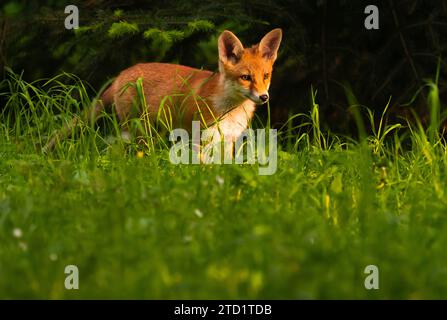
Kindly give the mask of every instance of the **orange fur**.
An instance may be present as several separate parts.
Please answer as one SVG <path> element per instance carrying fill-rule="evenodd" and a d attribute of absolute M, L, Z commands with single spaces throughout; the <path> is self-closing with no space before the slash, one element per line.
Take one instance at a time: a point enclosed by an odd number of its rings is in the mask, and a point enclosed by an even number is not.
<path fill-rule="evenodd" d="M 103 93 L 99 102 L 94 104 L 91 111 L 86 112 L 93 118 L 97 116 L 105 105 L 114 105 L 119 119 L 122 123 L 131 118 L 143 114 L 141 109 L 136 115 L 132 108 L 139 103 L 135 83 L 141 79 L 149 118 L 155 119 L 160 111 L 163 120 L 165 114 L 171 114 L 167 118 L 173 120 L 172 127 L 191 130 L 191 121 L 200 120 L 203 127 L 208 127 L 206 133 L 216 139 L 220 139 L 222 133 L 224 139 L 233 142 L 246 129 L 254 114 L 256 105 L 264 103 L 268 100 L 268 89 L 270 84 L 273 64 L 276 58 L 282 35 L 281 29 L 274 29 L 262 38 L 258 44 L 250 48 L 245 49 L 237 37 L 229 31 L 224 31 L 220 36 L 218 41 L 219 57 L 219 72 L 215 73 L 180 65 L 161 63 L 143 63 L 135 65 L 121 72 L 108 89 Z M 44 152 L 53 148 L 57 141 L 71 134 L 73 128 L 78 122 L 78 116 L 53 136 L 44 148 Z"/>
<path fill-rule="evenodd" d="M 272 68 L 281 37 L 281 29 L 275 29 L 266 36 L 258 45 L 245 49 L 237 38 L 230 31 L 224 31 L 219 39 L 219 73 L 191 68 L 186 66 L 162 63 L 150 63 L 138 64 L 122 71 L 102 97 L 103 101 L 108 102 L 113 101 L 120 121 L 124 121 L 129 118 L 135 116 L 131 111 L 137 95 L 135 87 L 126 86 L 130 83 L 135 83 L 138 78 L 142 78 L 145 97 L 149 113 L 153 118 L 162 108 L 168 108 L 174 120 L 173 126 L 190 129 L 192 120 L 203 120 L 202 125 L 211 126 L 217 118 L 221 121 L 233 122 L 230 126 L 246 128 L 254 113 L 256 104 L 261 104 L 260 95 L 267 94 L 271 78 Z M 263 46 L 263 40 L 270 37 L 274 44 L 268 43 Z M 243 80 L 241 75 L 250 75 L 251 81 Z M 232 56 L 234 50 L 238 50 L 238 55 Z"/>

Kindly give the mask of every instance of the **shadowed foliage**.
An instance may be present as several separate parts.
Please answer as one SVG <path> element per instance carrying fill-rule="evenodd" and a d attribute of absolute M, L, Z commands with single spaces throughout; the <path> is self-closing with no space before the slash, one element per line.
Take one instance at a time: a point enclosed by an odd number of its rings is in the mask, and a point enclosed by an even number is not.
<path fill-rule="evenodd" d="M 124 68 L 141 61 L 156 61 L 173 62 L 213 70 L 217 69 L 216 37 L 224 29 L 231 29 L 247 44 L 256 43 L 263 34 L 275 27 L 284 28 L 284 38 L 272 85 L 272 118 L 274 124 L 282 124 L 292 112 L 305 111 L 309 100 L 310 84 L 319 92 L 322 126 L 334 131 L 354 134 L 356 130 L 354 113 L 348 112 L 351 102 L 346 91 L 354 93 L 358 103 L 381 112 L 391 96 L 390 114 L 407 116 L 412 111 L 405 105 L 425 83 L 424 79 L 433 77 L 440 62 L 439 92 L 442 98 L 446 95 L 446 71 L 447 6 L 445 1 L 394 0 L 373 2 L 337 0 L 331 1 L 254 0 L 246 1 L 170 1 L 104 0 L 72 1 L 80 8 L 80 28 L 75 31 L 64 30 L 64 3 L 59 1 L 5 1 L 1 8 L 0 61 L 3 66 L 10 66 L 16 73 L 25 70 L 24 78 L 30 80 L 57 74 L 61 70 L 73 73 L 88 81 L 97 89 Z M 364 10 L 367 4 L 376 4 L 380 11 L 380 30 L 367 31 L 364 27 Z M 424 88 L 412 105 L 425 123 L 428 119 L 427 92 Z"/>

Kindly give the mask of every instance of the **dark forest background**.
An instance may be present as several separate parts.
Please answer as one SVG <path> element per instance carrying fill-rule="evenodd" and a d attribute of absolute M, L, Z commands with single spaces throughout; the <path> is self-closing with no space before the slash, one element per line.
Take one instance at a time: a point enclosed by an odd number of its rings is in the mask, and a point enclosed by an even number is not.
<path fill-rule="evenodd" d="M 447 40 L 447 1 L 398 0 L 380 1 L 338 0 L 284 0 L 280 1 L 184 0 L 176 1 L 166 0 L 140 1 L 136 0 L 36 1 L 2 1 L 0 19 L 0 62 L 3 77 L 7 76 L 5 66 L 22 75 L 27 80 L 51 77 L 63 71 L 73 73 L 87 81 L 97 90 L 121 70 L 138 62 L 162 61 L 178 63 L 213 70 L 217 69 L 217 37 L 225 28 L 233 31 L 246 46 L 258 42 L 265 33 L 279 26 L 285 33 L 273 76 L 271 91 L 272 118 L 275 124 L 281 124 L 293 113 L 309 111 L 311 87 L 317 90 L 317 100 L 321 108 L 321 121 L 326 128 L 336 132 L 355 133 L 355 127 L 350 105 L 357 101 L 380 114 L 391 97 L 391 117 L 409 116 L 412 108 L 423 119 L 428 118 L 424 85 L 428 79 L 434 79 L 440 65 L 439 84 L 440 93 L 444 101 L 447 94 L 446 72 Z M 80 11 L 80 28 L 74 31 L 64 29 L 65 5 L 76 4 Z M 380 30 L 368 30 L 364 29 L 365 7 L 369 4 L 377 5 L 380 11 Z"/>

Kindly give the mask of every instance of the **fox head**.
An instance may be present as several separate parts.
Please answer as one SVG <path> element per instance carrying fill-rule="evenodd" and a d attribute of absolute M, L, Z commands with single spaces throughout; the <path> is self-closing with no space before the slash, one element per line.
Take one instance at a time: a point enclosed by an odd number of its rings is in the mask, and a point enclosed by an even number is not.
<path fill-rule="evenodd" d="M 241 42 L 232 32 L 225 30 L 220 36 L 218 40 L 219 62 L 219 72 L 224 75 L 226 89 L 233 98 L 248 99 L 259 105 L 267 102 L 269 98 L 268 90 L 270 85 L 273 65 L 277 57 L 277 53 L 282 37 L 282 30 L 278 28 L 271 31 L 264 36 L 259 43 L 249 48 L 244 48 Z"/>

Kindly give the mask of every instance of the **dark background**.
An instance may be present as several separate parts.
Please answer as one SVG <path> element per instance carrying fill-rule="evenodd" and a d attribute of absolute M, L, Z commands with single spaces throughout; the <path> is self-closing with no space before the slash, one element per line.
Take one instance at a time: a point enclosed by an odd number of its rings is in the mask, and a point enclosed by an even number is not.
<path fill-rule="evenodd" d="M 423 120 L 429 116 L 424 85 L 427 79 L 434 79 L 440 63 L 439 89 L 442 98 L 446 98 L 447 1 L 397 0 L 381 1 L 333 0 L 269 1 L 195 0 L 165 1 L 109 0 L 68 1 L 2 1 L 0 19 L 0 61 L 3 77 L 7 76 L 4 67 L 8 66 L 28 80 L 50 77 L 64 71 L 72 73 L 87 81 L 97 90 L 108 80 L 125 68 L 139 62 L 161 61 L 178 63 L 213 70 L 217 70 L 217 52 L 216 41 L 220 32 L 225 29 L 233 31 L 246 46 L 258 42 L 265 33 L 279 26 L 284 30 L 283 41 L 273 75 L 271 101 L 273 124 L 282 124 L 292 113 L 309 112 L 311 87 L 317 90 L 317 101 L 321 108 L 321 118 L 324 128 L 334 132 L 355 133 L 353 116 L 349 109 L 352 99 L 348 99 L 346 92 L 351 90 L 359 103 L 375 111 L 378 116 L 391 98 L 390 114 L 397 122 L 399 117 L 409 115 L 412 107 Z M 64 29 L 65 5 L 76 4 L 80 11 L 80 29 L 73 31 Z M 377 5 L 380 11 L 380 30 L 368 30 L 364 29 L 365 7 L 369 4 Z M 415 98 L 410 107 L 406 104 Z"/>

